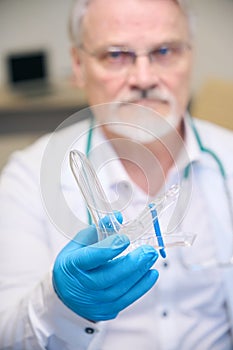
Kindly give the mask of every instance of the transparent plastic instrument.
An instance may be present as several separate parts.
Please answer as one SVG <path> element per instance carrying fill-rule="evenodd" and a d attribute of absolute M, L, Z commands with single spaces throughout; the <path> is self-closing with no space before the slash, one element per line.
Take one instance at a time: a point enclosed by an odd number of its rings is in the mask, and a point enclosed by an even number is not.
<path fill-rule="evenodd" d="M 158 216 L 167 210 L 177 199 L 179 195 L 179 185 L 172 186 L 162 197 L 158 197 L 146 207 L 145 207 L 137 218 L 125 223 L 120 223 L 116 217 L 115 213 L 101 185 L 93 166 L 84 154 L 76 150 L 70 151 L 70 165 L 74 176 L 81 192 L 85 200 L 88 209 L 98 232 L 98 239 L 102 240 L 116 232 L 127 235 L 131 241 L 130 248 L 131 249 L 143 244 L 149 244 L 159 249 L 163 257 L 163 251 L 165 247 L 176 246 L 191 246 L 195 238 L 195 234 L 191 233 L 172 233 L 160 232 L 158 220 Z"/>

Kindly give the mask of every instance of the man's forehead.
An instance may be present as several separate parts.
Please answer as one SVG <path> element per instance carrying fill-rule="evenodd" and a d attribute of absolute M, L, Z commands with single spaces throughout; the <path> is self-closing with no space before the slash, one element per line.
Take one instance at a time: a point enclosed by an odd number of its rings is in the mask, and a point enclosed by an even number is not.
<path fill-rule="evenodd" d="M 178 5 L 182 7 L 187 6 L 187 0 L 162 0 L 165 1 L 169 1 L 177 3 Z M 83 0 L 83 2 L 87 4 L 88 5 L 89 5 L 94 2 L 101 2 L 98 0 Z M 139 2 L 150 2 L 148 1 L 155 2 L 159 0 L 157 0 L 134 0 L 136 3 L 136 1 Z M 122 3 L 126 2 L 126 0 L 117 0 L 119 2 L 123 1 L 122 2 Z M 104 0 L 105 5 L 106 4 L 106 0 Z M 107 1 L 110 2 L 112 1 L 110 0 L 109 0 Z M 80 2 L 80 0 L 76 0 L 79 2 Z M 112 0 L 113 1 L 115 2 L 116 0 Z"/>
<path fill-rule="evenodd" d="M 151 6 L 155 6 L 160 3 L 169 4 L 170 4 L 181 9 L 181 10 L 185 8 L 184 7 L 185 0 L 116 0 L 90 0 L 86 0 L 86 9 L 85 14 L 86 14 L 91 11 L 93 7 L 99 10 L 94 12 L 95 16 L 97 17 L 103 13 L 106 8 L 111 9 L 115 9 L 117 4 L 118 8 L 122 10 L 123 14 L 127 9 L 127 7 L 129 4 L 132 8 L 136 6 L 142 7 L 146 9 L 147 8 L 151 8 Z"/>
<path fill-rule="evenodd" d="M 88 26 L 94 30 L 96 30 L 95 24 L 96 20 L 101 18 L 100 23 L 105 24 L 109 19 L 109 14 L 106 15 L 106 8 L 114 7 L 114 12 L 116 4 L 118 4 L 121 10 L 126 13 L 131 13 L 132 8 L 137 5 L 141 5 L 141 9 L 152 9 L 149 11 L 153 14 L 155 10 L 150 7 L 159 3 L 171 4 L 183 13 L 185 20 L 187 20 L 189 29 L 189 33 L 192 38 L 194 31 L 194 24 L 193 15 L 189 9 L 188 0 L 76 0 L 72 9 L 69 20 L 69 27 L 70 37 L 72 41 L 75 45 L 80 45 L 83 40 L 84 28 L 87 23 L 87 19 L 90 15 L 91 11 L 93 15 Z M 131 17 L 135 18 L 135 13 Z M 170 16 L 174 18 L 174 13 Z M 111 19 L 112 22 L 114 20 L 114 16 Z M 104 15 L 101 17 L 100 15 Z"/>
<path fill-rule="evenodd" d="M 84 22 L 87 22 L 90 16 L 93 22 L 100 20 L 102 24 L 109 21 L 118 21 L 124 20 L 125 16 L 129 20 L 130 15 L 130 21 L 138 21 L 143 22 L 144 20 L 148 20 L 148 14 L 153 18 L 154 15 L 157 15 L 156 20 L 165 16 L 172 13 L 171 19 L 178 14 L 185 17 L 180 5 L 180 1 L 172 0 L 106 0 L 91 0 L 88 4 L 84 18 Z M 147 16 L 145 19 L 145 14 Z"/>
<path fill-rule="evenodd" d="M 106 4 L 106 0 L 92 0 L 83 22 L 83 33 L 85 38 L 90 39 L 93 37 L 97 38 L 99 34 L 107 38 L 111 36 L 114 42 L 114 35 L 116 35 L 116 39 L 120 40 L 119 36 L 123 36 L 121 37 L 127 40 L 127 36 L 133 37 L 133 35 L 142 37 L 148 35 L 153 31 L 163 31 L 159 34 L 166 38 L 166 30 L 171 32 L 171 30 L 177 32 L 177 35 L 186 33 L 187 26 L 187 22 L 184 15 L 177 5 L 175 0 L 118 0 L 117 2 L 114 0 L 109 0 Z"/>

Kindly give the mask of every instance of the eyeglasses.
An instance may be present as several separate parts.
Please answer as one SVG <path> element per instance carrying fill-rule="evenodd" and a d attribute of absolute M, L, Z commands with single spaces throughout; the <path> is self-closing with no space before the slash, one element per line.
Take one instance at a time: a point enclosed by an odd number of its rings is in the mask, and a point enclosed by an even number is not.
<path fill-rule="evenodd" d="M 124 46 L 111 46 L 107 48 L 103 48 L 92 52 L 87 49 L 84 45 L 79 46 L 84 52 L 93 57 L 96 58 L 100 65 L 106 69 L 106 70 L 119 72 L 119 71 L 130 68 L 135 63 L 137 58 L 141 56 L 147 56 L 151 65 L 156 64 L 162 67 L 167 67 L 167 68 L 175 66 L 181 61 L 186 51 L 191 50 L 191 45 L 187 43 L 181 42 L 176 42 L 174 43 L 166 43 L 156 47 L 148 51 L 135 52 L 136 51 Z"/>

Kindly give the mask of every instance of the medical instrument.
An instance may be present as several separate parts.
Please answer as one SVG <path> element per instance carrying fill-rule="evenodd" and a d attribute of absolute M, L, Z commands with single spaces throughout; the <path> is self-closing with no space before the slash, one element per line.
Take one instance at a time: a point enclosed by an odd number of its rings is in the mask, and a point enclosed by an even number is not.
<path fill-rule="evenodd" d="M 225 194 L 231 226 L 232 236 L 233 234 L 233 211 L 232 198 L 229 186 L 227 182 L 227 176 L 222 162 L 219 158 L 214 151 L 204 146 L 194 122 L 193 118 L 190 116 L 188 116 L 188 120 L 194 133 L 196 139 L 200 150 L 210 156 L 215 161 L 218 166 L 220 175 L 223 181 L 223 189 Z M 216 266 L 221 268 L 233 266 L 233 251 L 232 254 L 228 261 L 223 262 L 216 260 L 211 262 L 207 261 L 203 263 L 199 264 L 191 265 L 187 264 L 182 258 L 182 263 L 185 268 L 192 270 L 198 270 Z M 87 139 L 86 148 L 86 154 L 88 157 L 91 147 L 93 132 L 94 119 L 92 116 L 90 123 L 90 127 Z M 190 163 L 184 168 L 183 175 L 184 179 L 188 180 L 190 173 L 191 168 L 194 164 Z M 91 224 L 91 217 L 88 211 L 89 220 L 89 224 Z"/>
<path fill-rule="evenodd" d="M 160 248 L 159 249 L 160 255 L 164 258 L 166 258 L 166 253 L 164 248 L 165 248 L 163 239 L 161 231 L 159 222 L 158 217 L 157 210 L 156 212 L 155 206 L 152 205 L 154 204 L 149 204 L 149 209 L 150 207 L 153 221 L 154 230 L 157 237 L 158 243 Z"/>
<path fill-rule="evenodd" d="M 118 221 L 102 187 L 94 169 L 92 165 L 85 155 L 81 152 L 73 149 L 70 153 L 70 165 L 74 176 L 85 201 L 93 221 L 97 228 L 99 239 L 100 241 L 115 233 L 125 234 L 129 237 L 131 244 L 128 250 L 132 249 L 143 244 L 148 244 L 161 249 L 161 255 L 165 257 L 164 247 L 181 245 L 182 246 L 192 245 L 195 238 L 193 233 L 174 233 L 163 232 L 163 238 L 158 229 L 158 216 L 164 212 L 172 205 L 176 203 L 179 195 L 179 186 L 175 185 L 170 188 L 163 196 L 157 198 L 144 208 L 138 217 L 131 221 L 122 224 Z"/>

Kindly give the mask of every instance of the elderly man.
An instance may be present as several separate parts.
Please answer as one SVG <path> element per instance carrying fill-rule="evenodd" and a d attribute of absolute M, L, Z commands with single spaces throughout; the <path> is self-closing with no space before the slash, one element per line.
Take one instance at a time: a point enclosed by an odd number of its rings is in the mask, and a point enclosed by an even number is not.
<path fill-rule="evenodd" d="M 233 146 L 232 134 L 208 123 L 196 121 L 196 128 L 186 111 L 189 99 L 193 52 L 192 33 L 192 20 L 183 0 L 77 0 L 74 5 L 70 21 L 70 27 L 73 44 L 72 53 L 73 68 L 78 85 L 85 89 L 92 114 L 96 117 L 97 125 L 93 126 L 92 118 L 60 130 L 55 135 L 43 138 L 26 150 L 15 154 L 2 175 L 0 193 L 1 210 L 0 215 L 0 258 L 1 266 L 0 349 L 7 349 L 147 349 L 201 349 L 233 349 L 232 194 L 233 167 L 231 161 Z M 81 231 L 69 242 L 74 233 L 71 220 L 65 218 L 65 207 L 56 189 L 61 185 L 64 197 L 79 218 L 88 217 L 80 194 L 76 194 L 76 185 L 66 167 L 58 187 L 54 179 L 61 171 L 52 158 L 61 157 L 71 147 L 74 140 L 76 148 L 87 154 L 98 169 L 104 164 L 100 178 L 110 199 L 118 188 L 117 208 L 127 220 L 136 215 L 151 198 L 179 180 L 182 184 L 182 190 L 186 195 L 177 210 L 177 231 L 197 233 L 197 238 L 191 249 L 176 247 L 160 252 L 164 259 L 158 256 L 157 250 L 148 243 L 128 251 L 130 237 L 115 233 L 98 243 L 96 227 L 92 225 Z M 121 214 L 115 215 L 121 223 Z M 78 231 L 82 228 L 74 225 Z"/>

